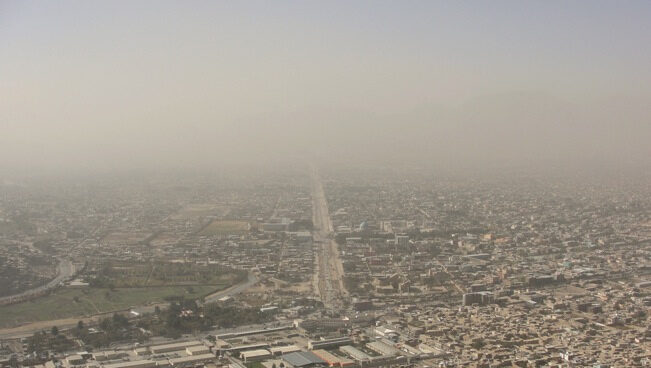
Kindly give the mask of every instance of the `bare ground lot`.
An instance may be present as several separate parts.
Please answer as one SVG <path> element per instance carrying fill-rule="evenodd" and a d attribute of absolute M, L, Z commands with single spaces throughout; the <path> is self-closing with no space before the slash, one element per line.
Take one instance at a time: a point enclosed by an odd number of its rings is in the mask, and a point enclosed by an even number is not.
<path fill-rule="evenodd" d="M 249 231 L 249 223 L 245 221 L 227 220 L 215 220 L 204 228 L 201 232 L 201 235 L 219 235 L 240 234 Z"/>

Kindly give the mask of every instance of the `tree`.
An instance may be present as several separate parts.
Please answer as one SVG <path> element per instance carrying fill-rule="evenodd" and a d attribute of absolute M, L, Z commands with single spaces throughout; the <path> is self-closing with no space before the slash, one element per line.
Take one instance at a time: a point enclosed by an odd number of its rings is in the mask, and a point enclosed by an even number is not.
<path fill-rule="evenodd" d="M 59 330 L 57 326 L 53 326 L 51 329 L 51 333 L 53 336 L 57 336 L 59 332 Z"/>
<path fill-rule="evenodd" d="M 474 341 L 473 341 L 471 345 L 473 348 L 478 350 L 485 346 L 485 343 L 483 339 L 478 339 Z"/>
<path fill-rule="evenodd" d="M 81 320 L 79 320 L 77 324 L 77 329 L 80 330 L 84 329 L 84 322 Z"/>
<path fill-rule="evenodd" d="M 112 318 L 114 326 L 124 328 L 129 327 L 129 322 L 127 318 L 123 315 L 122 314 L 114 313 Z"/>
<path fill-rule="evenodd" d="M 110 329 L 111 331 L 112 325 L 111 320 L 108 318 L 104 318 L 100 321 L 99 326 L 101 330 L 108 332 Z"/>
<path fill-rule="evenodd" d="M 29 340 L 28 350 L 30 353 L 34 352 L 38 354 L 42 351 L 42 347 L 46 342 L 47 339 L 44 333 L 45 331 L 41 332 L 43 333 L 37 332 L 35 332 L 31 338 Z"/>

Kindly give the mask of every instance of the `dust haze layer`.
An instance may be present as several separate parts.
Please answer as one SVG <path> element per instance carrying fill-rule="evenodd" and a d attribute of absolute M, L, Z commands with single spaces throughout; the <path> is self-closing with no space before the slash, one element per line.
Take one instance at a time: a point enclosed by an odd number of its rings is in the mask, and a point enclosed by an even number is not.
<path fill-rule="evenodd" d="M 445 168 L 463 168 L 540 165 L 649 166 L 651 154 L 651 47 L 651 5 L 644 1 L 624 3 L 464 2 L 437 3 L 427 2 L 330 2 L 322 4 L 298 2 L 258 2 L 234 3 L 124 2 L 92 3 L 73 1 L 45 3 L 7 1 L 0 3 L 0 168 L 61 171 L 196 168 L 255 163 L 284 164 L 307 159 L 333 163 L 415 163 Z"/>

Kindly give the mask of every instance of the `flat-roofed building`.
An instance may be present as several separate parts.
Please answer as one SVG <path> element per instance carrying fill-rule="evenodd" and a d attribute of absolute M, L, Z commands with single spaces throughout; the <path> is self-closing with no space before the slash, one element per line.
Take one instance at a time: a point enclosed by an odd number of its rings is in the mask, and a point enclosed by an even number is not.
<path fill-rule="evenodd" d="M 226 348 L 221 348 L 220 351 L 223 352 L 235 353 L 244 351 L 253 350 L 264 349 L 268 349 L 270 344 L 266 343 L 259 343 L 257 344 L 251 344 L 234 346 Z"/>
<path fill-rule="evenodd" d="M 299 351 L 283 355 L 282 358 L 290 367 L 295 368 L 303 368 L 312 367 L 318 365 L 323 365 L 327 363 L 312 352 Z"/>
<path fill-rule="evenodd" d="M 301 349 L 295 345 L 288 345 L 286 346 L 279 346 L 273 347 L 269 349 L 272 354 L 276 356 L 290 353 L 298 351 L 302 350 Z"/>
<path fill-rule="evenodd" d="M 213 361 L 217 358 L 212 354 L 202 354 L 200 355 L 188 356 L 176 358 L 169 359 L 170 365 L 174 367 L 180 367 L 193 365 Z"/>
<path fill-rule="evenodd" d="M 400 352 L 398 349 L 392 346 L 380 341 L 375 341 L 373 342 L 365 344 L 368 348 L 384 356 L 394 356 L 399 354 Z"/>
<path fill-rule="evenodd" d="M 445 356 L 446 352 L 439 347 L 431 346 L 425 343 L 420 343 L 417 348 L 425 354 L 431 357 L 438 357 Z"/>
<path fill-rule="evenodd" d="M 418 349 L 416 348 L 406 344 L 402 344 L 400 351 L 401 350 L 407 353 L 407 356 L 414 357 L 418 357 L 423 353 Z"/>
<path fill-rule="evenodd" d="M 156 362 L 155 362 L 151 360 L 135 360 L 137 361 L 132 361 L 122 362 L 111 364 L 103 365 L 103 368 L 151 368 L 156 367 Z"/>
<path fill-rule="evenodd" d="M 80 355 L 79 354 L 76 354 L 66 357 L 66 363 L 71 366 L 74 365 L 80 365 L 85 363 L 85 359 Z"/>
<path fill-rule="evenodd" d="M 234 332 L 227 333 L 223 334 L 215 335 L 216 340 L 221 340 L 244 336 L 260 334 L 264 334 L 286 330 L 294 328 L 294 325 L 285 325 L 283 326 L 269 328 L 249 330 Z"/>
<path fill-rule="evenodd" d="M 93 358 L 97 361 L 102 361 L 113 360 L 121 358 L 128 355 L 126 352 L 122 351 L 103 351 L 101 352 L 97 352 L 92 354 Z"/>
<path fill-rule="evenodd" d="M 152 353 L 155 354 L 167 353 L 168 352 L 182 351 L 189 347 L 198 346 L 204 345 L 201 341 L 194 340 L 196 341 L 191 341 L 169 344 L 153 346 L 149 348 Z"/>
<path fill-rule="evenodd" d="M 362 351 L 350 345 L 346 345 L 339 348 L 340 351 L 357 361 L 367 361 L 371 360 L 371 356 L 370 356 Z"/>
<path fill-rule="evenodd" d="M 139 347 L 134 349 L 134 352 L 137 356 L 141 356 L 148 355 L 150 354 L 149 348 L 145 347 Z"/>
<path fill-rule="evenodd" d="M 311 352 L 326 362 L 329 366 L 333 367 L 335 366 L 342 367 L 352 365 L 355 363 L 352 360 L 342 357 L 337 356 L 325 350 L 321 349 L 318 349 Z"/>
<path fill-rule="evenodd" d="M 201 355 L 210 353 L 210 350 L 207 346 L 203 345 L 200 345 L 196 346 L 191 346 L 186 348 L 186 353 L 189 355 Z"/>
<path fill-rule="evenodd" d="M 308 349 L 312 350 L 317 349 L 325 349 L 344 345 L 348 345 L 352 344 L 352 340 L 348 337 L 341 337 L 337 338 L 321 340 L 314 340 L 308 342 Z"/>
<path fill-rule="evenodd" d="M 154 360 L 156 363 L 156 368 L 167 368 L 172 366 L 170 363 L 168 358 L 161 358 L 159 359 L 154 359 Z"/>
<path fill-rule="evenodd" d="M 244 362 L 250 362 L 263 360 L 271 357 L 272 356 L 271 352 L 265 349 L 258 349 L 256 350 L 252 350 L 241 352 L 240 355 Z"/>

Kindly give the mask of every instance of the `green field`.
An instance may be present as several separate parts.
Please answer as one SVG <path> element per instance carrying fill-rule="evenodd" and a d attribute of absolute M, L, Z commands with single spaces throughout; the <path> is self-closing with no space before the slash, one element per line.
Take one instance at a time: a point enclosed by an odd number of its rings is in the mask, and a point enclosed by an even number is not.
<path fill-rule="evenodd" d="M 235 270 L 216 265 L 200 265 L 189 263 L 167 263 L 159 262 L 149 263 L 127 262 L 117 262 L 113 261 L 93 266 L 97 269 L 95 276 L 91 275 L 83 277 L 89 281 L 91 286 L 107 288 L 126 288 L 198 285 L 211 285 L 222 288 L 242 281 L 246 276 L 246 272 L 239 270 Z"/>
<path fill-rule="evenodd" d="M 225 220 L 216 220 L 208 225 L 201 231 L 201 235 L 217 235 L 240 234 L 248 231 L 249 223 L 245 221 Z"/>
<path fill-rule="evenodd" d="M 229 285 L 196 285 L 194 286 L 172 286 L 141 288 L 128 288 L 111 290 L 106 288 L 68 288 L 60 289 L 47 296 L 40 297 L 29 301 L 10 305 L 0 306 L 0 327 L 12 327 L 23 323 L 86 316 L 126 309 L 133 306 L 164 302 L 166 297 L 184 297 L 188 299 L 197 299 Z"/>

